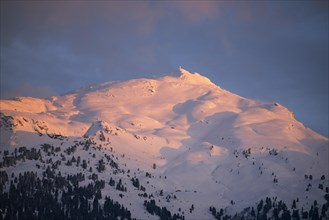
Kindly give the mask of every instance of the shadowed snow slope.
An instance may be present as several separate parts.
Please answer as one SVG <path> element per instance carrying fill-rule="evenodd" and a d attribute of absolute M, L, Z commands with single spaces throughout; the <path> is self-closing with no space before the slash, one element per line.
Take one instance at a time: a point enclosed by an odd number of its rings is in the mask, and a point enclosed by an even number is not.
<path fill-rule="evenodd" d="M 153 79 L 139 79 L 120 82 L 110 82 L 78 89 L 62 96 L 55 96 L 48 99 L 40 99 L 28 97 L 20 97 L 14 100 L 1 100 L 1 150 L 9 150 L 22 146 L 32 147 L 45 143 L 57 143 L 82 138 L 95 138 L 96 142 L 106 148 L 113 148 L 120 155 L 126 155 L 120 160 L 131 170 L 136 170 L 135 177 L 145 178 L 138 170 L 147 171 L 156 177 L 151 182 L 155 188 L 149 189 L 155 196 L 161 188 L 167 196 L 174 192 L 179 199 L 173 200 L 168 209 L 177 212 L 173 207 L 180 207 L 187 211 L 192 202 L 196 208 L 193 213 L 185 212 L 186 218 L 207 219 L 212 217 L 208 211 L 209 206 L 220 204 L 233 212 L 252 205 L 257 201 L 268 196 L 276 196 L 285 201 L 291 201 L 299 197 L 302 207 L 309 205 L 315 200 L 323 201 L 323 190 L 317 189 L 320 179 L 313 183 L 314 189 L 305 191 L 309 183 L 304 176 L 311 174 L 318 179 L 323 175 L 328 175 L 328 139 L 314 132 L 295 119 L 293 113 L 278 103 L 264 103 L 244 98 L 229 92 L 212 83 L 209 79 L 197 73 L 191 73 L 181 68 L 178 75 L 169 76 Z M 143 203 L 136 198 L 129 201 L 121 200 L 125 204 L 132 203 L 132 215 L 140 219 L 149 217 L 142 211 L 138 211 Z M 162 205 L 166 205 L 165 199 L 158 195 Z M 156 164 L 156 169 L 151 168 Z"/>

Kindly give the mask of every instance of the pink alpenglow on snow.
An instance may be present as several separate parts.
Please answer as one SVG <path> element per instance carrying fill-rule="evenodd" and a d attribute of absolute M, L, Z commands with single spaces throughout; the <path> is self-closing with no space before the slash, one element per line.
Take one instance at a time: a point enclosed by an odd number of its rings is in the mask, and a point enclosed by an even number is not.
<path fill-rule="evenodd" d="M 265 103 L 248 99 L 224 90 L 199 73 L 192 73 L 180 67 L 177 73 L 157 78 L 149 79 L 145 78 L 119 82 L 109 82 L 77 89 L 64 95 L 43 99 L 28 97 L 20 97 L 14 100 L 0 100 L 1 112 L 1 155 L 6 151 L 13 152 L 21 147 L 42 149 L 45 143 L 60 148 L 62 153 L 47 154 L 42 153 L 44 163 L 51 158 L 53 163 L 58 160 L 57 169 L 64 175 L 82 172 L 86 177 L 91 174 L 79 165 L 75 166 L 67 166 L 67 160 L 73 155 L 87 161 L 86 165 L 97 171 L 98 179 L 106 182 L 102 192 L 103 198 L 109 196 L 130 210 L 132 217 L 139 219 L 151 219 L 155 217 L 142 208 L 145 200 L 149 201 L 153 197 L 158 205 L 165 207 L 173 213 L 184 213 L 185 219 L 213 219 L 209 207 L 224 208 L 229 215 L 241 211 L 247 207 L 253 207 L 262 199 L 275 197 L 289 204 L 299 197 L 298 208 L 308 210 L 315 200 L 320 204 L 325 204 L 324 191 L 318 184 L 328 187 L 328 182 L 319 178 L 323 176 L 328 179 L 328 139 L 306 127 L 294 118 L 294 114 L 278 103 Z M 18 175 L 19 172 L 37 169 L 37 174 L 42 176 L 42 168 L 48 166 L 37 160 L 17 161 L 15 166 L 0 169 Z M 111 178 L 117 183 L 120 178 L 127 191 L 119 191 L 108 184 Z M 137 183 L 131 178 L 137 178 L 145 191 L 136 188 Z M 92 181 L 86 178 L 78 184 L 84 186 Z M 109 164 L 112 159 L 120 169 L 115 169 Z M 72 155 L 65 154 L 71 147 L 75 146 Z M 106 162 L 102 170 L 98 165 L 102 160 Z M 148 196 L 143 196 L 144 191 Z"/>

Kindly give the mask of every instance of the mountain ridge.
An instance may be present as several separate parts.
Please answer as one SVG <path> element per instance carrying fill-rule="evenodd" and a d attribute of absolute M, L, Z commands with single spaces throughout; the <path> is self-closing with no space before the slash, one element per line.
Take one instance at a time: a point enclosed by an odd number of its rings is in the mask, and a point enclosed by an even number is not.
<path fill-rule="evenodd" d="M 22 97 L 15 100 L 1 100 L 1 144 L 1 154 L 7 151 L 11 152 L 22 147 L 39 148 L 45 144 L 63 148 L 70 159 L 69 149 L 75 149 L 76 156 L 91 162 L 90 167 L 97 170 L 99 178 L 110 182 L 109 176 L 117 181 L 120 179 L 128 189 L 125 197 L 120 197 L 120 193 L 106 185 L 103 191 L 105 195 L 110 195 L 130 209 L 135 218 L 147 219 L 152 217 L 141 208 L 144 199 L 130 187 L 131 178 L 137 178 L 143 186 L 148 194 L 154 196 L 159 204 L 166 207 L 174 213 L 179 211 L 174 207 L 181 207 L 186 218 L 207 219 L 212 218 L 208 208 L 219 204 L 229 213 L 239 212 L 246 208 L 254 205 L 261 199 L 277 197 L 289 203 L 298 197 L 300 201 L 299 206 L 308 210 L 315 199 L 322 204 L 327 204 L 324 198 L 326 182 L 319 177 L 328 178 L 328 139 L 307 128 L 293 117 L 293 113 L 279 103 L 264 103 L 244 98 L 229 92 L 212 83 L 209 79 L 197 73 L 192 73 L 180 68 L 179 74 L 151 79 L 138 79 L 121 82 L 108 82 L 75 90 L 61 96 L 54 96 L 49 99 L 37 99 L 29 97 Z M 77 165 L 74 169 L 63 164 L 58 168 L 64 175 L 76 172 L 89 173 Z M 10 169 L 3 166 L 2 170 L 11 170 L 17 175 L 22 167 L 16 165 Z M 61 158 L 60 154 L 50 156 L 45 153 L 44 157 L 54 161 Z M 107 160 L 113 165 L 105 164 L 103 170 L 97 164 Z M 323 184 L 322 189 L 316 188 L 318 184 Z M 113 154 L 113 159 L 109 160 L 108 154 Z M 313 176 L 315 180 L 309 181 L 309 175 Z M 191 202 L 194 208 L 191 212 Z M 19 160 L 18 164 L 25 164 Z M 180 199 L 171 199 L 175 196 Z"/>

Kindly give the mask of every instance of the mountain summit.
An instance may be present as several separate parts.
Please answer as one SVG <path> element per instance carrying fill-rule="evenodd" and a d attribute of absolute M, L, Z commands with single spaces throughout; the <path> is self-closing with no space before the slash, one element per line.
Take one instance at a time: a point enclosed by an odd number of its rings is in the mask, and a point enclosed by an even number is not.
<path fill-rule="evenodd" d="M 10 180 L 18 176 L 20 172 L 32 171 L 41 177 L 49 165 L 55 174 L 68 175 L 80 173 L 85 176 L 96 174 L 98 180 L 104 180 L 105 184 L 100 193 L 104 196 L 110 197 L 128 209 L 132 218 L 143 219 L 152 219 L 154 215 L 162 216 L 151 209 L 158 206 L 187 219 L 207 219 L 216 218 L 217 212 L 212 208 L 224 209 L 228 216 L 237 213 L 251 217 L 259 215 L 251 212 L 250 207 L 254 207 L 267 198 L 289 204 L 298 201 L 291 212 L 298 209 L 309 210 L 315 201 L 327 207 L 329 198 L 328 194 L 325 190 L 328 185 L 328 139 L 303 126 L 288 109 L 277 103 L 264 103 L 248 99 L 229 92 L 212 83 L 209 79 L 197 73 L 191 73 L 179 67 L 179 75 L 167 76 L 154 79 L 137 79 L 121 82 L 110 82 L 78 89 L 61 96 L 54 96 L 48 99 L 40 99 L 28 97 L 20 97 L 14 100 L 0 100 L 1 122 L 1 171 L 11 175 L 2 192 L 8 192 Z M 36 159 L 23 159 L 17 156 L 17 149 L 24 153 L 28 149 L 42 150 Z M 90 177 L 78 182 L 84 186 L 97 180 Z M 99 206 L 105 208 L 105 200 L 99 199 Z M 275 212 L 272 202 L 268 215 Z M 46 145 L 59 151 L 44 150 Z M 61 190 L 65 193 L 70 182 Z M 91 203 L 97 197 L 93 197 L 87 202 Z M 116 182 L 117 187 L 113 187 L 112 181 Z M 85 163 L 76 162 L 77 158 Z M 325 209 L 323 216 L 329 212 Z"/>
<path fill-rule="evenodd" d="M 212 83 L 208 78 L 203 76 L 198 73 L 191 73 L 181 67 L 179 67 L 179 71 L 181 75 L 180 74 L 180 78 L 184 80 L 188 80 L 189 82 L 193 82 L 197 84 L 203 83 L 208 84 Z"/>

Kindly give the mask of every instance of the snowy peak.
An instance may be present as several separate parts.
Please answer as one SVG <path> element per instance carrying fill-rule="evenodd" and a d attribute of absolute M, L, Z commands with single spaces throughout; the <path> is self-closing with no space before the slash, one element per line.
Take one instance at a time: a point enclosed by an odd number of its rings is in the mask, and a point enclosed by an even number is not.
<path fill-rule="evenodd" d="M 16 100 L 1 100 L 1 113 L 7 116 L 23 118 L 33 121 L 42 121 L 52 133 L 58 133 L 68 136 L 78 136 L 91 135 L 97 129 L 106 130 L 106 123 L 136 132 L 145 132 L 163 137 L 173 133 L 179 134 L 174 142 L 179 142 L 180 138 L 190 138 L 191 129 L 200 129 L 194 123 L 208 121 L 213 126 L 209 130 L 217 128 L 227 129 L 231 126 L 232 129 L 228 135 L 247 145 L 251 144 L 249 137 L 252 137 L 253 143 L 262 140 L 266 142 L 281 139 L 290 140 L 299 144 L 300 140 L 307 139 L 313 136 L 321 137 L 306 129 L 301 123 L 295 120 L 293 113 L 278 103 L 262 103 L 247 99 L 224 90 L 215 85 L 207 78 L 197 73 L 192 73 L 180 67 L 178 77 L 163 77 L 155 79 L 137 79 L 121 82 L 108 82 L 78 89 L 63 96 L 55 96 L 48 100 L 26 97 L 22 97 Z M 28 130 L 23 126 L 17 126 L 15 130 Z M 166 128 L 175 126 L 176 130 Z M 206 137 L 213 137 L 207 133 Z M 322 136 L 321 140 L 328 140 Z M 131 126 L 132 123 L 140 126 Z"/>
<path fill-rule="evenodd" d="M 186 70 L 181 67 L 179 67 L 180 76 L 178 77 L 181 79 L 187 81 L 191 83 L 199 83 L 212 84 L 212 83 L 208 78 L 203 76 L 198 73 L 190 73 L 190 72 Z"/>
<path fill-rule="evenodd" d="M 50 169 L 57 169 L 63 176 L 78 173 L 85 175 L 86 179 L 82 178 L 78 186 L 86 186 L 91 182 L 104 181 L 101 198 L 108 196 L 130 208 L 133 218 L 142 219 L 154 219 L 155 215 L 149 213 L 151 200 L 175 213 L 185 215 L 186 219 L 212 219 L 209 207 L 223 208 L 229 215 L 243 210 L 247 207 L 255 207 L 257 202 L 267 197 L 285 201 L 291 207 L 292 201 L 299 197 L 298 208 L 306 210 L 317 200 L 321 204 L 325 203 L 325 189 L 329 187 L 327 183 L 329 143 L 328 139 L 303 126 L 288 109 L 277 103 L 264 103 L 244 98 L 218 87 L 207 78 L 199 74 L 180 68 L 179 75 L 161 77 L 154 79 L 136 79 L 120 82 L 108 82 L 78 89 L 64 95 L 43 99 L 24 97 L 14 100 L 0 100 L 0 171 L 8 170 L 18 176 L 20 171 L 37 171 L 40 176 L 50 175 Z M 8 183 L 14 180 L 10 173 Z M 99 204 L 104 203 L 104 199 L 99 199 Z M 89 202 L 98 200 L 94 196 Z"/>

